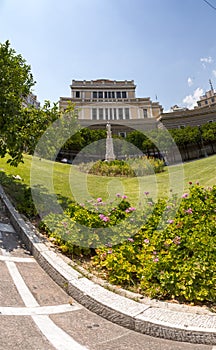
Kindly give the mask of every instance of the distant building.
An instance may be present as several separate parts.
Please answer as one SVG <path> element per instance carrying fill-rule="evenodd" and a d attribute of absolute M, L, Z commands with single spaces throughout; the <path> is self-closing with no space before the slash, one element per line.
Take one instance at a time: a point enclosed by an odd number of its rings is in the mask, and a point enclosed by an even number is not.
<path fill-rule="evenodd" d="M 37 99 L 37 96 L 32 93 L 31 93 L 26 97 L 24 98 L 23 103 L 23 107 L 33 106 L 38 109 L 40 107 L 40 103 Z"/>
<path fill-rule="evenodd" d="M 133 80 L 120 81 L 103 79 L 102 79 L 88 81 L 84 80 L 72 80 L 71 89 L 71 97 L 60 97 L 60 101 L 59 104 L 61 109 L 65 110 L 69 101 L 75 104 L 79 111 L 79 121 L 82 127 L 106 128 L 105 127 L 108 120 L 111 124 L 113 133 L 116 133 L 123 136 L 131 129 L 146 130 L 157 128 L 157 120 L 160 116 L 163 110 L 161 105 L 157 102 L 152 102 L 149 97 L 144 97 L 140 98 L 136 97 L 136 86 Z"/>
<path fill-rule="evenodd" d="M 216 92 L 212 89 L 208 91 L 204 94 L 206 95 L 201 96 L 199 101 L 197 101 L 197 103 L 198 107 L 197 105 L 195 108 L 211 106 L 216 106 Z"/>
<path fill-rule="evenodd" d="M 216 93 L 214 90 L 210 81 L 211 90 L 207 91 L 204 95 L 199 98 L 201 99 L 197 101 L 197 106 L 194 107 L 194 109 L 181 108 L 176 105 L 171 108 L 171 112 L 162 113 L 158 119 L 162 124 L 162 125 L 168 129 L 181 128 L 188 126 L 196 126 L 205 124 L 209 122 L 216 122 Z"/>

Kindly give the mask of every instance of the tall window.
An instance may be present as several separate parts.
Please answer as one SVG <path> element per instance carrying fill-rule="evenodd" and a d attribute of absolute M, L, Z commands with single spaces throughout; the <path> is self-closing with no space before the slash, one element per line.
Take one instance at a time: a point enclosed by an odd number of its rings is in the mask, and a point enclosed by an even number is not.
<path fill-rule="evenodd" d="M 97 120 L 97 109 L 96 108 L 92 108 L 92 118 L 93 120 Z"/>
<path fill-rule="evenodd" d="M 113 108 L 113 119 L 116 120 L 117 118 L 117 113 L 116 108 Z"/>
<path fill-rule="evenodd" d="M 112 120 L 113 119 L 112 108 L 110 108 L 110 119 Z"/>
<path fill-rule="evenodd" d="M 108 98 L 111 98 L 112 96 L 110 90 L 108 93 Z"/>
<path fill-rule="evenodd" d="M 76 91 L 76 95 L 75 93 L 76 98 L 80 98 L 80 91 Z"/>
<path fill-rule="evenodd" d="M 119 91 L 116 92 L 116 97 L 119 98 L 121 98 L 121 92 Z"/>
<path fill-rule="evenodd" d="M 123 119 L 123 108 L 119 108 L 118 111 L 120 121 L 121 120 Z"/>
<path fill-rule="evenodd" d="M 103 97 L 103 92 L 101 91 L 98 92 L 98 96 L 101 100 Z"/>
<path fill-rule="evenodd" d="M 122 93 L 122 98 L 127 98 L 126 92 L 124 90 Z"/>
<path fill-rule="evenodd" d="M 146 118 L 148 117 L 147 109 L 143 109 L 143 117 Z"/>
<path fill-rule="evenodd" d="M 103 120 L 103 108 L 99 108 L 99 120 Z"/>
<path fill-rule="evenodd" d="M 115 98 L 115 93 L 116 92 L 112 91 L 112 98 Z"/>
<path fill-rule="evenodd" d="M 96 99 L 97 97 L 97 92 L 95 91 L 93 91 L 93 98 Z"/>
<path fill-rule="evenodd" d="M 108 120 L 109 119 L 108 112 L 108 108 L 105 108 L 105 119 Z"/>
<path fill-rule="evenodd" d="M 129 108 L 125 108 L 125 119 L 129 119 L 130 118 L 129 113 Z"/>

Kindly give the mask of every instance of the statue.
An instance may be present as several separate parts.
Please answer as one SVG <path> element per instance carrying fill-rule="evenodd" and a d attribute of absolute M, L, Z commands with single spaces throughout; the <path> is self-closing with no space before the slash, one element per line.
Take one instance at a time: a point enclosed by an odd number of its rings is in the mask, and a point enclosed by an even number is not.
<path fill-rule="evenodd" d="M 106 145 L 106 150 L 105 161 L 108 161 L 115 160 L 115 157 L 113 147 L 113 141 L 112 137 L 111 126 L 109 122 L 106 125 L 107 132 Z"/>
<path fill-rule="evenodd" d="M 106 124 L 107 134 L 107 138 L 111 138 L 112 137 L 111 130 L 111 126 L 109 122 Z"/>

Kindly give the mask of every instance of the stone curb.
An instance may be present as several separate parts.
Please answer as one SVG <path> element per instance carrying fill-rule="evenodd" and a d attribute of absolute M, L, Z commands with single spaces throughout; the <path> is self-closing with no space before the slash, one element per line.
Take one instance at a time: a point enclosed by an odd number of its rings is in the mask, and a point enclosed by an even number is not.
<path fill-rule="evenodd" d="M 170 307 L 162 306 L 162 301 L 157 305 L 142 302 L 142 303 L 130 299 L 106 289 L 90 280 L 67 264 L 64 260 L 47 246 L 32 227 L 26 223 L 18 212 L 14 208 L 0 185 L 0 196 L 4 204 L 11 223 L 21 238 L 23 242 L 33 255 L 43 269 L 72 297 L 89 310 L 115 323 L 132 330 L 152 336 L 183 342 L 212 345 L 216 345 L 216 314 L 210 312 L 201 314 L 198 312 L 189 313 L 189 309 L 179 306 L 176 310 Z"/>

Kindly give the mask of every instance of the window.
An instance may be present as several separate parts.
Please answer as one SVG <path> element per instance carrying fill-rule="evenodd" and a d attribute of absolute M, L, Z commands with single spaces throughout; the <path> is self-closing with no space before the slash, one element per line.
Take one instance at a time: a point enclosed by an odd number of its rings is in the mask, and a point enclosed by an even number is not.
<path fill-rule="evenodd" d="M 107 98 L 108 97 L 108 93 L 106 92 L 104 92 L 104 98 Z"/>
<path fill-rule="evenodd" d="M 205 100 L 205 104 L 208 104 L 208 102 L 209 101 Z"/>
<path fill-rule="evenodd" d="M 130 118 L 129 115 L 129 108 L 125 108 L 125 119 L 129 119 Z"/>
<path fill-rule="evenodd" d="M 108 120 L 109 119 L 108 112 L 108 108 L 105 108 L 105 119 Z"/>
<path fill-rule="evenodd" d="M 121 119 L 122 121 L 123 117 L 123 108 L 120 108 L 118 109 L 119 119 Z"/>
<path fill-rule="evenodd" d="M 111 92 L 108 92 L 108 98 L 111 98 Z"/>
<path fill-rule="evenodd" d="M 112 108 L 110 108 L 110 118 L 112 121 Z"/>
<path fill-rule="evenodd" d="M 116 96 L 117 98 L 121 98 L 121 92 L 117 91 Z"/>
<path fill-rule="evenodd" d="M 214 96 L 212 99 L 211 97 L 211 102 L 214 102 L 215 101 Z"/>
<path fill-rule="evenodd" d="M 115 92 L 113 90 L 112 94 L 112 98 L 115 98 Z"/>
<path fill-rule="evenodd" d="M 103 108 L 99 108 L 99 120 L 103 120 Z"/>
<path fill-rule="evenodd" d="M 98 93 L 98 97 L 101 98 L 103 98 L 103 92 L 99 91 Z"/>
<path fill-rule="evenodd" d="M 126 136 L 126 132 L 119 132 L 119 136 L 125 138 Z"/>
<path fill-rule="evenodd" d="M 126 92 L 124 90 L 122 93 L 122 98 L 127 98 Z"/>
<path fill-rule="evenodd" d="M 113 119 L 116 120 L 117 118 L 116 108 L 113 108 Z"/>
<path fill-rule="evenodd" d="M 80 91 L 76 91 L 76 95 L 75 93 L 76 98 L 80 98 Z"/>
<path fill-rule="evenodd" d="M 180 125 L 179 127 L 180 129 L 184 129 L 185 127 L 185 125 Z"/>
<path fill-rule="evenodd" d="M 94 108 L 92 110 L 92 120 L 97 120 L 97 110 L 98 109 Z"/>
<path fill-rule="evenodd" d="M 143 117 L 146 118 L 148 117 L 147 110 L 148 109 L 143 109 Z"/>
<path fill-rule="evenodd" d="M 97 92 L 95 90 L 93 93 L 93 98 L 96 99 L 97 97 Z"/>

